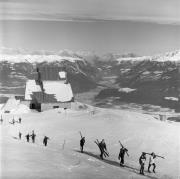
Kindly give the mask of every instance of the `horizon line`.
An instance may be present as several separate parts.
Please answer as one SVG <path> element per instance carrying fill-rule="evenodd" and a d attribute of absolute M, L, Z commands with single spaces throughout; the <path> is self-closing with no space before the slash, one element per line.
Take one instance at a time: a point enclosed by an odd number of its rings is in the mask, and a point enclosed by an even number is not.
<path fill-rule="evenodd" d="M 130 16 L 117 18 L 113 17 L 105 17 L 107 18 L 101 17 L 92 17 L 84 16 L 78 17 L 80 16 L 70 17 L 64 17 L 60 18 L 52 17 L 16 17 L 18 16 L 12 17 L 6 17 L 0 16 L 0 21 L 38 21 L 57 22 L 93 22 L 110 22 L 123 22 L 142 23 L 148 23 L 162 25 L 169 25 L 180 26 L 180 20 L 174 19 L 162 18 L 156 19 L 158 18 L 142 17 L 138 17 Z"/>

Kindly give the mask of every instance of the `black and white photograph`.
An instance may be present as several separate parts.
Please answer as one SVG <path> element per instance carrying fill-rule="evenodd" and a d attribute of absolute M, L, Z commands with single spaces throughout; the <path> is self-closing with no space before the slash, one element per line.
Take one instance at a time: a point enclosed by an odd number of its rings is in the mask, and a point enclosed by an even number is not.
<path fill-rule="evenodd" d="M 0 0 L 0 179 L 180 179 L 180 0 Z"/>

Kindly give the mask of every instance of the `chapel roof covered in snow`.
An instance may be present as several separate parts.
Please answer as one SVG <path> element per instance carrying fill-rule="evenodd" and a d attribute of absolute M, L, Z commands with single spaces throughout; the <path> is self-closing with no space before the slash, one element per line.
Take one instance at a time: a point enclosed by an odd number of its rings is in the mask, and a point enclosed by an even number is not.
<path fill-rule="evenodd" d="M 73 97 L 73 93 L 71 87 L 72 86 L 68 83 L 64 83 L 64 81 L 43 81 L 43 90 L 45 91 L 42 91 L 41 86 L 37 84 L 35 80 L 28 80 L 26 84 L 25 97 L 26 100 L 31 100 L 35 99 L 36 100 L 40 103 L 44 103 L 61 102 L 67 102 L 72 101 Z"/>

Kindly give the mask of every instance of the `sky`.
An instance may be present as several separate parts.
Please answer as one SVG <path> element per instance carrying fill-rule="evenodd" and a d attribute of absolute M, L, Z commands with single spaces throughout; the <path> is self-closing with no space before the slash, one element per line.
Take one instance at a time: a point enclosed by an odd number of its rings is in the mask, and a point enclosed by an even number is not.
<path fill-rule="evenodd" d="M 98 53 L 105 53 L 109 52 L 120 53 L 125 53 L 132 52 L 141 55 L 150 55 L 180 49 L 180 0 L 0 0 L 0 45 L 5 47 L 14 48 L 19 48 L 31 50 L 36 50 L 40 49 L 56 51 L 66 49 L 74 51 L 92 51 Z"/>

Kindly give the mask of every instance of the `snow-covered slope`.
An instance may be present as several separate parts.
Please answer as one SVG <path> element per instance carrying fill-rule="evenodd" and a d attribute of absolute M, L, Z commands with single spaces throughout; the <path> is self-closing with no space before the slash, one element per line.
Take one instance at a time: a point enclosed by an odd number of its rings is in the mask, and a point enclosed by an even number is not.
<path fill-rule="evenodd" d="M 74 111 L 67 110 L 66 112 L 58 110 L 53 110 L 40 113 L 30 113 L 22 115 L 22 124 L 9 125 L 9 121 L 13 120 L 10 114 L 3 115 L 4 121 L 0 129 L 0 157 L 1 161 L 0 174 L 2 179 L 25 179 L 23 178 L 32 179 L 55 179 L 59 178 L 64 179 L 108 179 L 112 178 L 125 179 L 139 179 L 143 178 L 158 179 L 177 179 L 180 173 L 180 144 L 179 140 L 180 132 L 180 126 L 174 123 L 162 122 L 158 121 L 151 116 L 134 112 L 126 112 L 122 110 L 113 110 L 93 108 L 88 108 L 84 110 L 82 109 Z M 145 170 L 145 176 L 139 175 L 139 166 L 138 159 L 142 151 L 147 152 L 154 152 L 165 157 L 165 159 L 158 158 L 156 162 L 157 166 L 155 174 L 147 172 L 148 160 L 146 161 Z M 95 139 L 105 139 L 110 157 L 103 161 L 99 159 L 99 150 L 94 142 Z M 126 167 L 121 168 L 117 159 L 120 147 L 119 140 L 128 148 L 130 157 L 125 156 L 125 163 Z M 79 153 L 79 139 L 80 141 L 79 130 L 86 137 L 85 150 L 84 154 Z M 24 136 L 34 130 L 37 136 L 35 144 L 27 143 Z M 42 145 L 43 136 L 46 135 L 50 138 L 47 148 Z M 19 130 L 24 135 L 21 141 L 17 139 Z M 90 111 L 95 109 L 94 116 Z M 19 117 L 18 114 L 15 119 Z"/>

